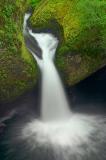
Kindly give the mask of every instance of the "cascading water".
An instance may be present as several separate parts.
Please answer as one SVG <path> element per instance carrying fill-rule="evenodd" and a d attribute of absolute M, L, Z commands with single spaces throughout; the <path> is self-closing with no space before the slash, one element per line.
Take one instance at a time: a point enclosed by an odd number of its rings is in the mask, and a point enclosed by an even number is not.
<path fill-rule="evenodd" d="M 60 78 L 53 62 L 54 57 L 56 48 L 58 43 L 58 40 L 50 34 L 40 33 L 42 34 L 35 34 L 30 31 L 29 32 L 37 41 L 39 45 L 39 46 L 42 50 L 42 59 L 40 63 L 38 61 L 38 64 L 42 65 L 40 66 L 42 73 L 42 97 L 41 104 L 42 102 L 41 108 L 42 106 L 42 111 L 41 116 L 43 120 L 52 120 L 65 119 L 69 118 L 70 114 L 69 106 L 67 100 L 62 84 Z"/>
<path fill-rule="evenodd" d="M 40 119 L 32 118 L 32 120 L 28 120 L 24 125 L 17 125 L 17 123 L 13 126 L 9 133 L 9 138 L 5 143 L 9 146 L 8 153 L 9 153 L 7 158 L 6 156 L 6 160 L 36 160 L 34 159 L 41 160 L 106 160 L 106 117 L 104 116 L 73 113 L 69 110 L 69 106 L 58 74 L 53 62 L 57 45 L 58 45 L 58 40 L 54 36 L 50 34 L 39 33 L 34 33 L 29 29 L 27 25 L 27 21 L 30 15 L 26 13 L 24 21 L 24 36 L 26 43 L 27 47 L 32 54 L 35 58 L 41 70 L 42 74 L 42 110 Z M 42 55 L 39 55 L 39 52 L 36 54 L 35 38 L 39 46 L 42 50 Z M 37 51 L 41 51 L 38 49 L 37 47 Z"/>
<path fill-rule="evenodd" d="M 42 51 L 42 59 L 38 58 L 35 53 L 32 53 L 37 61 L 42 73 L 42 92 L 41 109 L 42 107 L 41 117 L 43 121 L 66 119 L 70 117 L 70 113 L 69 106 L 65 93 L 64 89 L 63 88 L 62 83 L 60 79 L 59 75 L 53 62 L 55 54 L 56 49 L 58 44 L 58 39 L 51 34 L 45 33 L 33 33 L 32 30 L 28 30 L 30 35 L 35 38 L 35 39 L 38 43 L 38 44 Z M 26 17 L 24 23 L 24 30 L 26 27 L 26 21 L 28 17 L 29 19 L 29 15 L 26 15 Z"/>

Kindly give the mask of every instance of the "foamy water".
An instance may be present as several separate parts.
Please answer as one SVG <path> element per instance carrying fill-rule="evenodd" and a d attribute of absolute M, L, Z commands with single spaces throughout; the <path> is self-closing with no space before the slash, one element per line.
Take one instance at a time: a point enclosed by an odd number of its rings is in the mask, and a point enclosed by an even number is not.
<path fill-rule="evenodd" d="M 23 133 L 23 138 L 31 138 L 32 136 L 33 141 L 34 143 L 34 141 L 38 143 L 43 145 L 47 144 L 51 144 L 54 146 L 68 147 L 72 147 L 72 149 L 75 153 L 75 148 L 79 146 L 82 142 L 83 145 L 85 143 L 89 145 L 92 143 L 89 136 L 96 130 L 94 129 L 98 129 L 98 125 L 100 127 L 102 121 L 101 120 L 99 116 L 97 117 L 90 116 L 78 114 L 74 114 L 68 121 L 66 120 L 65 122 L 65 120 L 57 122 L 58 121 L 48 122 L 44 122 L 37 120 L 36 119 L 28 123 L 26 127 L 24 129 L 22 133 Z M 97 121 L 99 122 L 97 125 Z"/>

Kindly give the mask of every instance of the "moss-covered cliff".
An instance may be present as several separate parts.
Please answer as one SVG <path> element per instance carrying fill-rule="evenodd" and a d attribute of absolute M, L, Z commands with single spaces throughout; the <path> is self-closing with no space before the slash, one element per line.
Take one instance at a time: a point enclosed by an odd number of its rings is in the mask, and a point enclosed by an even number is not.
<path fill-rule="evenodd" d="M 52 32 L 59 37 L 60 43 L 56 55 L 56 64 L 59 70 L 60 70 L 67 85 L 72 85 L 78 82 L 88 76 L 95 71 L 106 64 L 106 0 L 43 0 L 0 0 L 0 101 L 8 101 L 12 100 L 21 95 L 29 89 L 35 85 L 38 75 L 38 70 L 35 62 L 33 58 L 26 48 L 22 34 L 23 18 L 25 11 L 31 6 L 34 11 L 30 20 L 32 26 L 38 31 L 44 30 L 47 32 Z"/>
<path fill-rule="evenodd" d="M 24 14 L 27 9 L 32 1 L 28 0 L 15 0 L 17 1 L 11 0 L 0 0 L 0 101 L 8 101 L 12 100 L 21 95 L 26 91 L 31 88 L 33 87 L 36 82 L 37 78 L 37 68 L 35 63 L 31 55 L 27 50 L 25 46 L 23 37 L 22 33 L 23 19 Z"/>
<path fill-rule="evenodd" d="M 38 31 L 44 30 L 47 32 L 52 32 L 58 35 L 60 40 L 60 44 L 56 55 L 56 62 L 57 66 L 63 75 L 65 80 L 68 85 L 70 85 L 74 84 L 82 79 L 83 79 L 98 69 L 106 64 L 106 1 L 104 0 L 49 0 L 42 1 L 44 0 L 42 0 L 40 4 L 37 9 L 35 9 L 30 21 L 33 27 Z M 58 34 L 59 31 L 59 36 Z"/>

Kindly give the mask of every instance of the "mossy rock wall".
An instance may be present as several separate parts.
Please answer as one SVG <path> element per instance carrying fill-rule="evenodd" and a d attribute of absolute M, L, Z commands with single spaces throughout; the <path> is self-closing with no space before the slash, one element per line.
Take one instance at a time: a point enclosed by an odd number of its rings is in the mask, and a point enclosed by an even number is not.
<path fill-rule="evenodd" d="M 43 30 L 47 32 L 52 32 L 57 35 L 60 41 L 57 51 L 56 56 L 55 62 L 67 86 L 73 85 L 78 82 L 85 78 L 100 68 L 106 65 L 106 1 L 104 0 L 41 0 L 0 0 L 0 102 L 3 101 L 5 102 L 13 100 L 27 91 L 35 85 L 37 80 L 38 74 L 38 69 L 36 63 L 31 55 L 26 48 L 22 34 L 23 20 L 24 15 L 27 9 L 31 6 L 34 11 L 30 20 L 30 24 L 38 31 Z"/>
<path fill-rule="evenodd" d="M 23 34 L 22 36 L 23 22 L 24 15 L 31 2 L 30 0 L 15 0 L 17 1 L 11 0 L 0 0 L 0 102 L 6 102 L 11 101 L 15 99 L 33 87 L 36 83 L 38 75 L 38 71 L 36 63 L 31 55 L 26 48 L 24 41 Z"/>
<path fill-rule="evenodd" d="M 72 85 L 76 83 L 85 78 L 106 64 L 106 1 L 104 0 L 66 0 L 46 0 L 44 1 L 42 0 L 40 4 L 37 9 L 36 8 L 30 20 L 31 23 L 33 27 L 40 31 L 40 30 L 44 30 L 45 32 L 45 28 L 47 28 L 46 32 L 50 32 L 56 33 L 56 25 L 60 26 L 60 30 L 58 27 L 57 29 L 60 34 L 59 38 L 60 42 L 56 55 L 56 64 L 59 70 L 60 70 L 67 85 Z"/>

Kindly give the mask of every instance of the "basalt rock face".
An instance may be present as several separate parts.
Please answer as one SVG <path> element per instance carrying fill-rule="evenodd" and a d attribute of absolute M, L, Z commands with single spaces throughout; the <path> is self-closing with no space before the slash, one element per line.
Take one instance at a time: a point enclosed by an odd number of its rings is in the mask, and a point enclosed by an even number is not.
<path fill-rule="evenodd" d="M 59 38 L 60 42 L 56 55 L 56 61 L 55 61 L 58 68 L 60 70 L 67 85 L 72 85 L 76 83 L 85 78 L 106 64 L 106 1 L 102 0 L 93 0 L 95 1 L 89 0 L 84 0 L 86 1 L 81 0 L 77 1 L 78 0 L 46 0 L 44 1 L 42 0 L 38 6 L 34 11 L 31 18 L 30 17 L 30 22 L 33 28 L 38 32 L 51 32 L 57 36 Z"/>
<path fill-rule="evenodd" d="M 35 84 L 37 79 L 37 69 L 36 64 L 31 55 L 26 48 L 24 41 L 22 30 L 23 30 L 23 21 L 24 15 L 26 11 L 29 6 L 29 1 L 23 0 L 24 1 L 18 0 L 17 1 L 11 0 L 0 0 L 0 102 L 6 102 L 14 100 L 25 92 L 32 88 Z"/>

